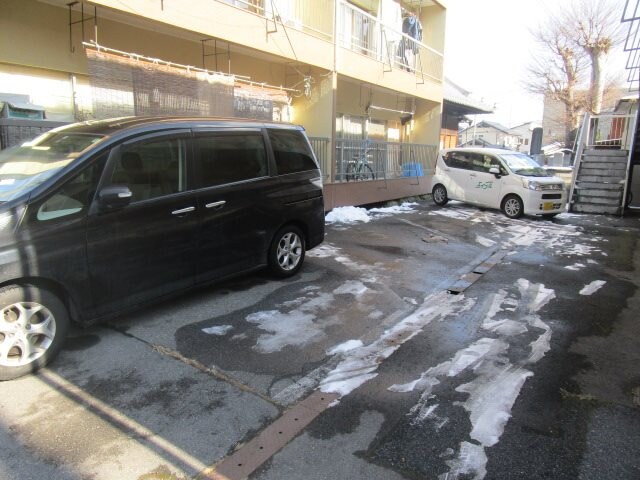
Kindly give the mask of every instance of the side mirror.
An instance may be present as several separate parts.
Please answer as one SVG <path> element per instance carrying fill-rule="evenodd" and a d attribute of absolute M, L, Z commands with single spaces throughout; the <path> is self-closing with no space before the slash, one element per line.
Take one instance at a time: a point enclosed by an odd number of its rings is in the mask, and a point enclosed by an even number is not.
<path fill-rule="evenodd" d="M 501 177 L 501 173 L 499 168 L 494 166 L 489 169 L 489 173 L 494 174 L 496 178 L 500 178 Z"/>
<path fill-rule="evenodd" d="M 99 206 L 102 211 L 109 211 L 124 208 L 130 204 L 132 197 L 132 192 L 126 185 L 110 185 L 101 190 L 98 195 Z"/>

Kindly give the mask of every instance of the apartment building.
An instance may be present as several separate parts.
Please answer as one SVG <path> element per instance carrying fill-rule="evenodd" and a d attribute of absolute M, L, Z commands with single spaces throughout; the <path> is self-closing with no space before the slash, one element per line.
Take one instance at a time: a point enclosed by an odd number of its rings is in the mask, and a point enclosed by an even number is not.
<path fill-rule="evenodd" d="M 7 144 L 7 132 L 31 132 L 59 123 L 129 115 L 215 115 L 287 121 L 305 126 L 321 162 L 326 188 L 327 208 L 368 203 L 427 193 L 439 142 L 443 89 L 443 60 L 446 0 L 102 0 L 82 1 L 60 0 L 0 0 L 0 103 L 4 106 L 0 126 Z M 356 174 L 363 164 L 367 164 L 373 175 Z"/>

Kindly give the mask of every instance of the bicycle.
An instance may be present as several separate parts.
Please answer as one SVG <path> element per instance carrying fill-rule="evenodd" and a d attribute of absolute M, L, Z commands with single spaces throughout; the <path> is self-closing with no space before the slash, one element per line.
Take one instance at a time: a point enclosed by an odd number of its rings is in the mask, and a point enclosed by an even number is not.
<path fill-rule="evenodd" d="M 372 157 L 372 154 L 368 152 L 370 141 L 364 141 L 362 153 L 358 153 L 353 156 L 353 159 L 348 162 L 346 176 L 346 181 L 352 181 L 375 180 L 375 175 L 369 164 Z"/>

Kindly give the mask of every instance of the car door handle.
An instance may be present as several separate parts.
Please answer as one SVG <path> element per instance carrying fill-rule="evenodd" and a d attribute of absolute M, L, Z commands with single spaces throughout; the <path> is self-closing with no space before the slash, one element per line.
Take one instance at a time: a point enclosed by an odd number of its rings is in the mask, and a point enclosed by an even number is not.
<path fill-rule="evenodd" d="M 475 177 L 478 176 L 474 173 L 471 173 L 470 175 L 471 177 Z"/>
<path fill-rule="evenodd" d="M 188 207 L 181 209 L 176 210 L 171 212 L 173 216 L 174 215 L 181 215 L 195 211 L 195 207 L 191 206 L 192 207 Z"/>
<path fill-rule="evenodd" d="M 208 209 L 212 208 L 215 209 L 223 207 L 226 203 L 226 201 L 216 201 L 218 202 L 214 202 L 206 204 L 205 207 Z"/>

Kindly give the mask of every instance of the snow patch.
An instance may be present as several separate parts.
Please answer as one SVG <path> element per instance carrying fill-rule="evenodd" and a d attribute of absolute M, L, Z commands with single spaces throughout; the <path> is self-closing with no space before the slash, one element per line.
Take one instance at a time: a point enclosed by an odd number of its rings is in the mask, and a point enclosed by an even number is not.
<path fill-rule="evenodd" d="M 345 353 L 345 357 L 327 376 L 320 384 L 320 390 L 327 393 L 333 392 L 343 396 L 348 394 L 377 375 L 376 371 L 380 363 L 387 358 L 405 342 L 417 335 L 424 327 L 436 319 L 442 319 L 451 314 L 462 312 L 469 309 L 475 302 L 470 299 L 466 299 L 464 295 L 452 296 L 443 291 L 426 297 L 422 305 L 414 312 L 387 331 L 378 339 L 369 345 L 356 348 Z"/>
<path fill-rule="evenodd" d="M 438 480 L 455 480 L 462 476 L 466 478 L 470 475 L 474 475 L 473 480 L 479 480 L 485 477 L 486 473 L 486 466 L 488 459 L 482 446 L 465 441 L 460 443 L 460 452 L 456 459 L 446 461 L 446 464 L 450 467 L 450 471 L 442 474 L 438 476 Z"/>
<path fill-rule="evenodd" d="M 587 285 L 580 290 L 579 294 L 581 295 L 585 295 L 586 296 L 591 295 L 597 291 L 603 286 L 606 284 L 606 281 L 598 280 L 596 280 Z"/>
<path fill-rule="evenodd" d="M 492 240 L 482 236 L 478 235 L 476 235 L 476 242 L 483 246 L 487 247 L 491 247 L 497 244 L 496 243 L 496 242 Z"/>
<path fill-rule="evenodd" d="M 202 331 L 207 334 L 215 335 L 219 336 L 223 336 L 225 335 L 234 328 L 232 325 L 222 325 L 218 326 L 214 326 L 206 328 L 203 328 Z"/>
<path fill-rule="evenodd" d="M 350 340 L 338 345 L 327 351 L 327 355 L 332 355 L 340 353 L 344 353 L 349 351 L 363 346 L 363 342 L 360 340 Z"/>
<path fill-rule="evenodd" d="M 356 296 L 364 294 L 369 288 L 359 281 L 350 280 L 346 282 L 342 285 L 334 290 L 333 293 L 337 295 L 340 294 L 350 294 Z"/>
<path fill-rule="evenodd" d="M 366 209 L 352 206 L 346 206 L 344 207 L 339 207 L 335 208 L 328 213 L 325 218 L 326 223 L 345 223 L 350 224 L 359 222 L 368 223 L 371 219 Z"/>
<path fill-rule="evenodd" d="M 581 269 L 586 267 L 586 265 L 582 263 L 576 263 L 570 266 L 566 266 L 563 268 L 574 271 L 578 271 Z"/>

